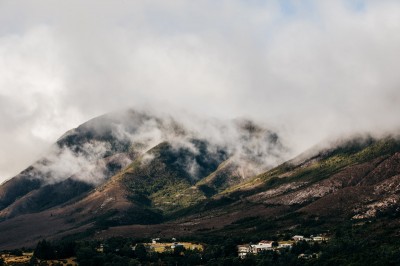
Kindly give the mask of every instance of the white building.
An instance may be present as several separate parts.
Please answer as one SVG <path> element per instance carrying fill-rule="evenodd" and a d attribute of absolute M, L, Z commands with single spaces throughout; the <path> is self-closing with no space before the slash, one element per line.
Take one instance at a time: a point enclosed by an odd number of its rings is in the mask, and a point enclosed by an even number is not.
<path fill-rule="evenodd" d="M 278 246 L 278 248 L 292 248 L 292 246 L 293 244 L 289 242 L 280 242 Z"/>
<path fill-rule="evenodd" d="M 246 257 L 250 252 L 251 254 L 251 246 L 249 245 L 239 245 L 237 246 L 238 252 L 238 256 L 242 259 Z"/>
<path fill-rule="evenodd" d="M 304 236 L 300 235 L 296 235 L 291 238 L 295 241 L 300 241 L 304 240 Z"/>
<path fill-rule="evenodd" d="M 241 258 L 245 258 L 248 254 L 256 254 L 261 253 L 267 251 L 276 251 L 280 249 L 289 248 L 291 248 L 294 242 L 293 241 L 289 241 L 275 242 L 278 245 L 274 246 L 274 242 L 275 241 L 270 241 L 264 240 L 262 241 L 261 241 L 257 244 L 250 244 L 238 245 L 237 248 L 238 252 L 238 256 Z"/>
<path fill-rule="evenodd" d="M 330 240 L 329 239 L 329 238 L 323 235 L 319 235 L 317 236 L 311 236 L 312 240 L 316 242 L 321 242 Z"/>
<path fill-rule="evenodd" d="M 152 244 L 156 244 L 157 242 L 158 240 L 159 242 L 160 238 L 153 238 L 152 240 Z"/>
<path fill-rule="evenodd" d="M 272 247 L 273 241 L 269 241 L 263 240 L 258 243 L 259 244 L 251 245 L 251 251 L 253 254 L 257 254 L 264 251 L 273 250 L 273 245 Z"/>
<path fill-rule="evenodd" d="M 266 247 L 272 248 L 273 241 L 269 241 L 263 240 L 259 242 L 258 245 Z"/>

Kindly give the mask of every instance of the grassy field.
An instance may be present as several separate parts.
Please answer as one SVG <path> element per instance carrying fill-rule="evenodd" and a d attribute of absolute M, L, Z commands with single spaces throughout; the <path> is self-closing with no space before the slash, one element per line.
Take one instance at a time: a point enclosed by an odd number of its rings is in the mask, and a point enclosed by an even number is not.
<path fill-rule="evenodd" d="M 5 253 L 1 254 L 1 257 L 4 261 L 5 265 L 28 265 L 33 255 L 33 252 L 24 252 L 21 256 L 11 255 L 12 254 Z M 62 266 L 60 265 L 69 266 L 76 266 L 79 264 L 76 262 L 76 258 L 72 257 L 71 258 L 56 260 L 38 260 L 37 259 L 38 263 L 44 262 L 48 263 L 46 265 L 52 266 L 53 265 Z"/>
<path fill-rule="evenodd" d="M 22 256 L 17 256 L 9 254 L 1 254 L 1 257 L 4 261 L 6 266 L 7 265 L 16 265 L 29 263 L 30 260 L 33 254 L 34 253 L 23 253 Z"/>
<path fill-rule="evenodd" d="M 152 250 L 156 252 L 161 253 L 169 251 L 170 251 L 174 250 L 170 247 L 176 243 L 146 243 L 145 246 L 147 246 Z M 196 244 L 188 242 L 180 242 L 177 244 L 183 245 L 186 250 L 194 250 L 196 249 L 200 251 L 203 251 L 204 247 L 200 244 Z"/>
<path fill-rule="evenodd" d="M 47 265 L 55 265 L 60 266 L 58 265 L 67 266 L 78 266 L 78 263 L 76 262 L 76 258 L 73 257 L 71 258 L 56 260 L 46 260 Z"/>

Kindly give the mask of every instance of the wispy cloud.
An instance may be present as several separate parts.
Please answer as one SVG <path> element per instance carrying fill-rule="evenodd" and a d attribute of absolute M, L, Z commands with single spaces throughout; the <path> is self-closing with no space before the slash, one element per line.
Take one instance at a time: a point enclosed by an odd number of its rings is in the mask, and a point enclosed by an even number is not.
<path fill-rule="evenodd" d="M 215 167 L 229 158 L 230 166 L 243 172 L 244 177 L 249 177 L 282 162 L 290 149 L 283 146 L 277 134 L 259 124 L 244 119 L 231 121 L 197 117 L 188 113 L 173 117 L 155 112 L 126 110 L 112 113 L 92 120 L 65 134 L 52 147 L 43 158 L 34 164 L 32 170 L 36 173 L 35 178 L 41 179 L 44 184 L 58 183 L 69 178 L 97 185 L 102 183 L 118 171 L 139 158 L 141 163 L 146 165 L 159 156 L 164 158 L 168 157 L 172 165 L 177 165 L 195 181 L 209 174 L 211 165 Z M 159 144 L 168 143 L 164 148 L 162 153 L 158 152 Z M 180 154 L 175 160 L 173 154 Z"/>

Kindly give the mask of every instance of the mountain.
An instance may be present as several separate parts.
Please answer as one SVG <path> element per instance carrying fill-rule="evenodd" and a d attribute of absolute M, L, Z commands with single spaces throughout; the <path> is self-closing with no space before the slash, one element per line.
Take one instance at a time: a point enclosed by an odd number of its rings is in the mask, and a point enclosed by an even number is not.
<path fill-rule="evenodd" d="M 0 248 L 10 248 L 35 245 L 41 238 L 56 239 L 67 237 L 101 239 L 120 235 L 136 237 L 173 237 L 182 236 L 201 237 L 230 235 L 259 238 L 267 236 L 297 232 L 315 233 L 329 231 L 339 224 L 367 225 L 377 233 L 384 223 L 389 236 L 395 236 L 400 222 L 400 185 L 400 141 L 393 137 L 377 138 L 359 136 L 331 144 L 326 148 L 314 149 L 282 164 L 282 159 L 287 150 L 277 134 L 253 122 L 246 120 L 204 122 L 194 119 L 194 126 L 166 116 L 150 114 L 130 110 L 96 118 L 68 132 L 60 138 L 48 154 L 15 177 L 0 185 Z"/>
<path fill-rule="evenodd" d="M 134 224 L 159 224 L 170 219 L 178 212 L 193 206 L 231 186 L 238 184 L 261 169 L 268 169 L 273 161 L 279 161 L 284 148 L 276 134 L 248 120 L 222 121 L 208 121 L 194 120 L 199 126 L 189 127 L 170 117 L 150 114 L 129 110 L 95 118 L 63 135 L 45 156 L 15 177 L 0 185 L 0 242 L 9 247 L 22 244 L 29 245 L 44 237 L 59 236 L 88 230 Z M 16 231 L 10 236 L 10 228 Z"/>

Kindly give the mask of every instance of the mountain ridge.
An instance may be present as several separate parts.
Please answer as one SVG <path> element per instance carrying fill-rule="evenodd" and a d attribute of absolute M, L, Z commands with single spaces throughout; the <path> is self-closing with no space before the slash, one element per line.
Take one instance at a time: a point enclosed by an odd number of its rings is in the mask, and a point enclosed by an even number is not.
<path fill-rule="evenodd" d="M 393 137 L 375 139 L 371 137 L 350 139 L 308 156 L 300 155 L 269 170 L 262 170 L 262 157 L 269 154 L 275 160 L 279 158 L 278 153 L 285 148 L 279 139 L 279 135 L 248 121 L 227 126 L 221 132 L 226 135 L 226 128 L 233 129 L 238 143 L 233 146 L 228 146 L 193 133 L 175 121 L 129 111 L 122 118 L 115 114 L 93 119 L 79 127 L 66 133 L 57 142 L 55 156 L 41 160 L 0 186 L 0 218 L 0 248 L 8 248 L 33 245 L 41 238 L 58 239 L 68 236 L 99 238 L 122 234 L 133 237 L 176 236 L 231 233 L 240 234 L 269 234 L 302 228 L 311 230 L 310 225 L 325 231 L 341 221 L 360 221 L 381 218 L 396 209 L 400 200 L 398 184 L 400 173 L 400 141 Z M 63 168 L 64 164 L 71 167 L 71 162 L 77 162 L 76 173 Z M 16 233 L 18 239 L 10 239 L 9 233 Z M 45 224 L 52 225 L 47 230 Z"/>

